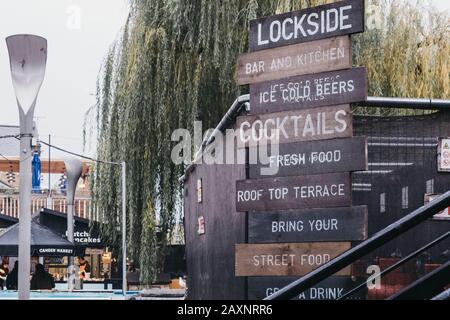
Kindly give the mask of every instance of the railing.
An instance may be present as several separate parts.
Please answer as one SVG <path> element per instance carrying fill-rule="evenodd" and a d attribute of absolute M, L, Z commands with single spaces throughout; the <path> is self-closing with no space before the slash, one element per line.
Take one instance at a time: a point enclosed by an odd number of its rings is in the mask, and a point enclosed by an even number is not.
<path fill-rule="evenodd" d="M 378 232 L 370 238 L 313 271 L 268 297 L 264 300 L 276 300 L 291 299 L 308 289 L 314 286 L 323 280 L 333 275 L 337 272 L 355 262 L 359 259 L 370 253 L 374 250 L 379 248 L 391 240 L 406 232 L 419 224 L 450 206 L 450 191 L 449 191 L 434 201 L 414 211 L 408 215 Z"/>
<path fill-rule="evenodd" d="M 32 214 L 39 212 L 41 208 L 45 207 L 46 208 L 64 213 L 68 212 L 67 211 L 67 205 L 66 200 L 63 196 L 58 197 L 58 196 L 49 198 L 42 196 L 33 196 L 30 210 Z M 19 218 L 19 195 L 0 195 L 0 213 L 4 215 L 16 218 Z M 91 217 L 91 198 L 76 198 L 74 212 L 75 216 L 87 219 Z"/>

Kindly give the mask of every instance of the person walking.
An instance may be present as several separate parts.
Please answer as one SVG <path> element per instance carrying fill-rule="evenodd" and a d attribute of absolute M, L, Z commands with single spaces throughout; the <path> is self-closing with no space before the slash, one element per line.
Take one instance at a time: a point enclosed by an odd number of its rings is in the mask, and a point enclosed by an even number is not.
<path fill-rule="evenodd" d="M 5 283 L 9 272 L 8 261 L 7 263 L 6 259 L 2 259 L 2 262 L 0 266 L 0 290 L 4 290 Z"/>
<path fill-rule="evenodd" d="M 13 270 L 9 273 L 6 279 L 6 286 L 7 290 L 17 290 L 18 288 L 18 261 L 15 261 Z"/>
<path fill-rule="evenodd" d="M 35 267 L 35 272 L 31 280 L 30 289 L 33 290 L 50 290 L 54 288 L 55 286 L 54 280 L 52 275 L 45 271 L 44 267 L 42 264 L 38 263 Z"/>

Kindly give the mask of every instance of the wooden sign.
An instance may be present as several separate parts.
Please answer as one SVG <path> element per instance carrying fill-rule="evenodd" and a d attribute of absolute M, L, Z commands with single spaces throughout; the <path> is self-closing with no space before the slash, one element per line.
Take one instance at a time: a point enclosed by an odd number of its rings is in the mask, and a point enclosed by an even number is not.
<path fill-rule="evenodd" d="M 367 207 L 363 206 L 340 208 L 279 211 L 275 213 L 249 213 L 248 222 L 248 243 L 284 243 L 326 241 L 358 241 L 367 239 Z"/>
<path fill-rule="evenodd" d="M 248 153 L 252 155 L 249 160 L 249 178 L 251 179 L 268 177 L 276 174 L 276 177 L 314 174 L 344 172 L 365 171 L 368 167 L 367 139 L 364 137 L 356 137 L 354 138 L 338 139 L 310 142 L 301 142 L 282 144 L 278 144 L 278 150 L 273 148 L 265 148 L 264 152 L 258 147 L 251 147 Z M 272 170 L 264 170 L 264 168 L 269 168 Z"/>
<path fill-rule="evenodd" d="M 236 244 L 235 251 L 235 276 L 301 276 L 306 274 L 336 257 L 351 248 L 350 242 L 342 242 L 340 243 L 296 243 L 274 244 Z M 348 267 L 335 274 L 345 276 L 350 275 L 351 268 Z"/>
<path fill-rule="evenodd" d="M 345 104 L 365 101 L 367 98 L 367 77 L 365 68 L 355 68 L 344 70 L 286 78 L 281 80 L 276 80 L 269 82 L 258 83 L 250 85 L 250 114 L 270 113 L 305 108 L 310 108 L 322 106 Z"/>
<path fill-rule="evenodd" d="M 237 64 L 237 75 L 238 83 L 242 85 L 273 80 L 299 75 L 351 68 L 352 64 L 352 58 L 351 45 L 349 36 L 344 36 L 335 38 L 319 40 L 305 44 L 299 44 L 249 53 L 239 56 Z"/>
<path fill-rule="evenodd" d="M 262 145 L 267 144 L 270 139 L 272 143 L 284 143 L 304 141 L 311 141 L 350 137 L 353 135 L 352 120 L 352 116 L 350 110 L 350 105 L 339 105 L 339 106 L 315 108 L 316 109 L 304 109 L 285 112 L 238 117 L 236 123 L 237 129 L 239 130 L 237 142 L 239 147 Z"/>
<path fill-rule="evenodd" d="M 364 0 L 348 0 L 287 13 L 254 20 L 250 22 L 249 47 L 249 51 L 255 51 L 311 41 L 326 38 L 357 33 L 364 31 Z"/>
<path fill-rule="evenodd" d="M 297 295 L 293 300 L 336 300 L 348 292 L 356 286 L 356 283 L 349 277 L 331 277 L 322 281 L 313 287 Z M 261 300 L 273 294 L 288 285 L 299 279 L 298 277 L 250 277 L 248 280 L 248 300 Z M 358 300 L 363 298 L 361 293 L 356 293 L 348 299 Z M 359 291 L 364 293 L 364 289 Z"/>
<path fill-rule="evenodd" d="M 236 210 L 239 212 L 248 212 L 294 209 L 335 207 L 351 206 L 351 190 L 350 173 L 332 173 L 334 174 L 315 175 L 247 180 L 236 181 Z"/>

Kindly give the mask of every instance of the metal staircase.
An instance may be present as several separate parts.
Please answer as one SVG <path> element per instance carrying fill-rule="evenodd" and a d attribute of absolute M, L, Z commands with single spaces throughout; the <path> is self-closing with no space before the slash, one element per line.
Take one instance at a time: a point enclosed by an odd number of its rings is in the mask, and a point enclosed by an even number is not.
<path fill-rule="evenodd" d="M 333 275 L 337 272 L 355 262 L 359 259 L 379 248 L 388 242 L 417 226 L 450 206 L 450 191 L 441 196 L 436 200 L 421 207 L 399 220 L 386 227 L 358 245 L 325 264 L 266 298 L 265 300 L 286 300 L 291 299 L 314 286 L 323 280 Z M 450 283 L 450 261 L 448 261 L 438 268 L 430 272 L 403 289 L 388 298 L 388 300 L 421 300 L 428 299 L 443 300 L 449 299 L 450 294 L 446 288 Z M 448 238 L 450 234 L 450 232 L 446 232 L 427 244 L 380 273 L 380 278 L 415 257 L 425 250 Z M 365 281 L 339 298 L 342 299 L 347 298 L 357 291 L 365 287 L 366 281 Z"/>

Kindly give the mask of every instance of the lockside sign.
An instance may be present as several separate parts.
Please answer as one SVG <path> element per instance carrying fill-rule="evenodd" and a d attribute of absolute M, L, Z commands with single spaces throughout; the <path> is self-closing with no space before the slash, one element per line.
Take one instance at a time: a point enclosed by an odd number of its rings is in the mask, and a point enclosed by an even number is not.
<path fill-rule="evenodd" d="M 236 210 L 239 212 L 250 212 L 295 209 L 316 208 L 345 207 L 351 205 L 351 182 L 350 173 L 334 173 L 332 174 L 314 175 L 243 180 L 236 182 Z"/>
<path fill-rule="evenodd" d="M 367 101 L 367 76 L 365 68 L 359 67 L 345 70 L 341 70 L 301 76 L 296 76 L 268 82 L 264 82 L 250 85 L 250 114 L 257 114 L 277 112 L 289 110 L 319 107 L 324 106 L 346 104 Z"/>
<path fill-rule="evenodd" d="M 368 161 L 367 138 L 363 137 L 353 137 L 355 138 L 336 139 L 317 141 L 286 143 L 279 144 L 275 151 L 270 147 L 251 147 L 249 152 L 252 156 L 249 165 L 249 178 L 252 179 L 270 177 L 270 174 L 280 177 L 284 176 L 307 175 L 329 173 L 363 171 L 368 170 Z"/>
<path fill-rule="evenodd" d="M 367 239 L 368 232 L 367 227 L 367 206 L 356 206 L 354 207 L 328 208 L 297 210 L 289 210 L 273 212 L 261 212 L 249 213 L 248 222 L 248 243 L 289 243 L 308 242 L 331 241 L 361 241 Z"/>
<path fill-rule="evenodd" d="M 319 242 L 315 243 L 291 243 L 269 244 L 236 244 L 235 249 L 235 276 L 301 276 L 308 273 L 333 259 L 351 248 L 351 242 Z M 343 276 L 350 276 L 351 268 L 350 266 L 339 271 L 336 275 Z"/>
<path fill-rule="evenodd" d="M 351 68 L 352 62 L 351 42 L 349 36 L 345 36 L 328 39 L 324 39 L 304 44 L 299 44 L 243 54 L 239 56 L 237 64 L 237 80 L 240 85 L 269 81 L 293 76 L 317 73 L 326 71 L 346 69 Z"/>
<path fill-rule="evenodd" d="M 249 44 L 249 51 L 255 51 L 306 42 L 315 40 L 357 33 L 364 32 L 364 0 L 348 0 L 315 7 L 293 12 L 257 19 L 250 22 Z"/>

